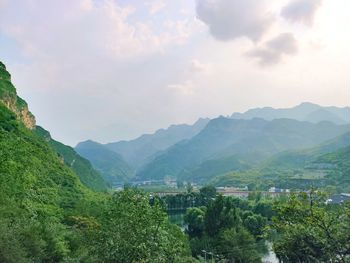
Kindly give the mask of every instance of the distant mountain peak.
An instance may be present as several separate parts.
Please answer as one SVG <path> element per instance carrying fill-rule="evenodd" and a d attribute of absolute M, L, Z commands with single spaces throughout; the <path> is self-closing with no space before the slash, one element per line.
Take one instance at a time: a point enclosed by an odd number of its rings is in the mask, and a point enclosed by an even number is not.
<path fill-rule="evenodd" d="M 314 103 L 308 102 L 304 102 L 296 106 L 289 108 L 274 108 L 270 107 L 258 108 L 251 109 L 243 113 L 234 113 L 230 118 L 237 119 L 245 119 L 262 118 L 266 120 L 271 120 L 283 118 L 294 119 L 300 121 L 305 121 L 315 123 L 326 121 L 332 122 L 338 124 L 350 123 L 350 108 L 330 107 L 324 107 Z"/>
<path fill-rule="evenodd" d="M 294 107 L 291 108 L 301 108 L 314 109 L 318 109 L 323 107 L 319 105 L 314 103 L 308 102 L 303 102 L 298 105 Z"/>

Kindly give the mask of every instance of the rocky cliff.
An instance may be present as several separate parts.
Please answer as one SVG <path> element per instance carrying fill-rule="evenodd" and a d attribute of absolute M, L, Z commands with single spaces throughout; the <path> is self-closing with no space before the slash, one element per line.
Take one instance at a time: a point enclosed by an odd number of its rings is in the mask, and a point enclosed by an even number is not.
<path fill-rule="evenodd" d="M 9 109 L 14 112 L 27 128 L 32 129 L 34 128 L 36 123 L 33 114 L 29 111 L 27 103 L 24 100 L 17 96 L 16 90 L 11 81 L 11 77 L 10 73 L 6 70 L 6 66 L 0 61 L 0 101 Z"/>

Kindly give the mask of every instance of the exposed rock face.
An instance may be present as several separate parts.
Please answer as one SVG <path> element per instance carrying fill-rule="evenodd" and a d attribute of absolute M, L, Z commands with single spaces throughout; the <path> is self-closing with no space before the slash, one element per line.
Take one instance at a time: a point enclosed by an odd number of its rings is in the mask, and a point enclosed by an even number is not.
<path fill-rule="evenodd" d="M 36 126 L 36 121 L 34 115 L 29 111 L 28 107 L 26 107 L 22 109 L 21 110 L 19 113 L 16 113 L 22 121 L 27 128 L 32 129 Z"/>
<path fill-rule="evenodd" d="M 10 73 L 6 70 L 6 66 L 0 61 L 0 101 L 9 109 L 14 112 L 27 128 L 32 129 L 35 127 L 36 123 L 35 118 L 31 112 L 29 111 L 27 103 L 17 95 L 16 90 L 11 81 L 11 77 Z"/>

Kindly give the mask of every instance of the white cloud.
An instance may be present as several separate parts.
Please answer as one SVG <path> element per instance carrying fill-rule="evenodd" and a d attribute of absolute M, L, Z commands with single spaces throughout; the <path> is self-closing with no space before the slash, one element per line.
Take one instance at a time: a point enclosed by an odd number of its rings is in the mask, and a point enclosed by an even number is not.
<path fill-rule="evenodd" d="M 168 85 L 168 89 L 175 91 L 183 95 L 192 95 L 196 93 L 198 85 L 197 80 L 203 79 L 211 70 L 211 65 L 208 63 L 204 63 L 200 61 L 197 59 L 193 59 L 189 61 L 187 66 L 185 70 L 183 70 L 180 74 L 180 79 L 184 80 L 176 84 L 172 84 Z"/>
<path fill-rule="evenodd" d="M 135 13 L 135 6 L 120 6 L 115 1 L 107 0 L 96 2 L 89 0 L 82 0 L 72 1 L 68 0 L 54 1 L 45 1 L 16 0 L 7 2 L 0 11 L 0 30 L 18 41 L 29 56 L 55 52 L 73 56 L 81 54 L 84 50 L 89 53 L 98 53 L 107 56 L 112 56 L 124 58 L 146 55 L 156 52 L 163 52 L 165 48 L 176 45 L 184 44 L 190 35 L 191 22 L 182 20 L 176 21 L 173 29 L 168 32 L 164 30 L 154 29 L 152 24 L 142 21 L 131 23 L 128 18 Z"/>
<path fill-rule="evenodd" d="M 281 17 L 281 9 L 291 0 L 198 0 L 197 5 L 206 5 L 200 19 L 195 19 L 196 3 L 188 0 L 166 1 L 166 6 L 152 17 L 144 1 L 97 0 L 0 0 L 0 30 L 1 38 L 0 59 L 6 62 L 20 95 L 27 100 L 39 123 L 50 130 L 56 138 L 70 144 L 89 138 L 102 141 L 114 141 L 118 139 L 128 139 L 174 123 L 191 122 L 201 116 L 215 116 L 258 106 L 287 106 L 306 100 L 327 104 L 349 104 L 349 79 L 347 70 L 350 59 L 348 49 L 350 41 L 346 26 L 349 22 L 347 11 L 350 4 L 345 0 L 324 1 L 313 27 L 300 26 L 303 20 L 292 20 Z M 311 40 L 317 40 L 326 47 L 321 49 L 309 46 Z M 262 65 L 275 65 L 262 70 L 251 61 L 256 60 Z M 216 34 L 213 38 L 206 32 L 208 28 Z M 243 55 L 250 49 L 249 56 Z M 289 36 L 282 32 L 291 32 Z"/>
<path fill-rule="evenodd" d="M 282 9 L 281 13 L 282 17 L 292 22 L 303 23 L 307 25 L 312 25 L 316 13 L 321 6 L 323 0 L 292 0 Z"/>
<path fill-rule="evenodd" d="M 151 1 L 147 1 L 145 4 L 149 9 L 150 14 L 153 15 L 157 13 L 163 9 L 166 5 L 166 4 L 165 0 L 149 0 Z"/>
<path fill-rule="evenodd" d="M 206 63 L 203 63 L 196 59 L 192 59 L 190 62 L 190 71 L 194 73 L 204 73 L 209 71 L 210 67 L 210 65 Z"/>
<path fill-rule="evenodd" d="M 184 95 L 193 95 L 195 92 L 195 87 L 194 83 L 190 80 L 187 80 L 182 83 L 178 84 L 174 84 L 168 85 L 168 88 L 171 90 L 175 90 L 173 91 L 179 92 Z"/>
<path fill-rule="evenodd" d="M 268 12 L 267 6 L 268 1 L 262 0 L 203 0 L 197 0 L 196 4 L 197 16 L 202 21 L 208 26 L 211 34 L 217 39 L 225 41 L 231 40 L 242 37 L 246 37 L 254 41 L 260 40 L 265 33 L 269 30 L 274 21 L 274 17 Z"/>
<path fill-rule="evenodd" d="M 285 56 L 295 55 L 298 50 L 298 43 L 295 37 L 292 33 L 283 33 L 265 43 L 260 47 L 258 47 L 247 53 L 248 56 L 258 59 L 259 63 L 264 66 L 267 65 L 271 65 L 279 63 Z"/>

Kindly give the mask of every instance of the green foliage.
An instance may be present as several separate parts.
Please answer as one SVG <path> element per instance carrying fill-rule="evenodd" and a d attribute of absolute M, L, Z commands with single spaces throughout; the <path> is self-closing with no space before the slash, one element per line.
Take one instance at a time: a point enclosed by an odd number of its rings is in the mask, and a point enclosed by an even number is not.
<path fill-rule="evenodd" d="M 189 256 L 189 250 L 186 239 L 179 228 L 168 223 L 166 214 L 163 211 L 159 203 L 155 203 L 151 206 L 147 195 L 141 193 L 130 189 L 114 194 L 106 210 L 101 218 L 101 227 L 92 241 L 92 248 L 98 259 L 104 262 L 175 262 L 181 258 Z"/>
<path fill-rule="evenodd" d="M 227 260 L 223 262 L 261 262 L 261 256 L 266 252 L 266 248 L 264 244 L 263 233 L 267 223 L 267 218 L 252 212 L 252 206 L 246 201 L 219 195 L 206 206 L 208 207 L 192 208 L 188 209 L 184 218 L 187 225 L 187 232 L 190 238 L 190 245 L 193 255 L 197 257 L 206 256 L 202 253 L 209 254 L 213 254 L 217 258 Z"/>
<path fill-rule="evenodd" d="M 156 156 L 156 155 L 179 142 L 191 138 L 197 134 L 205 127 L 209 120 L 210 119 L 200 119 L 192 125 L 183 124 L 177 125 L 173 125 L 166 129 L 159 130 L 152 134 L 146 134 L 139 137 L 133 140 L 129 141 L 122 141 L 114 143 L 110 143 L 105 145 L 107 148 L 121 155 L 126 162 L 133 168 L 137 170 L 142 167 Z"/>
<path fill-rule="evenodd" d="M 146 165 L 138 171 L 137 176 L 146 179 L 160 179 L 167 175 L 177 177 L 185 181 L 189 181 L 204 182 L 220 174 L 224 174 L 231 171 L 242 172 L 250 168 L 258 165 L 263 161 L 282 151 L 290 150 L 294 150 L 317 146 L 325 141 L 333 138 L 349 131 L 350 125 L 338 125 L 328 122 L 323 122 L 315 124 L 288 119 L 281 119 L 270 121 L 266 121 L 261 119 L 243 120 L 238 120 L 221 117 L 210 121 L 204 129 L 198 134 L 189 140 L 183 141 L 170 147 L 156 156 Z"/>
<path fill-rule="evenodd" d="M 231 201 L 231 200 L 220 195 L 216 199 L 216 200 L 208 205 L 207 211 L 205 217 L 205 227 L 207 234 L 211 237 L 218 235 L 219 231 L 226 228 L 240 224 L 240 219 L 237 213 L 237 209 L 236 208 Z"/>
<path fill-rule="evenodd" d="M 288 151 L 277 154 L 252 169 L 245 171 L 238 171 L 216 176 L 209 183 L 219 186 L 243 186 L 248 185 L 251 190 L 266 190 L 273 185 L 281 188 L 300 189 L 306 190 L 314 186 L 330 192 L 346 192 L 350 191 L 350 181 L 348 177 L 350 170 L 349 152 L 350 138 L 350 133 L 348 132 L 342 135 L 313 148 L 302 150 Z"/>
<path fill-rule="evenodd" d="M 236 228 L 227 229 L 221 232 L 218 238 L 217 248 L 217 252 L 230 262 L 234 263 L 235 262 L 250 263 L 261 262 L 261 255 L 259 254 L 257 245 L 253 237 L 249 233 L 248 231 L 243 228 L 240 227 Z"/>
<path fill-rule="evenodd" d="M 217 193 L 216 192 L 216 188 L 214 186 L 208 185 L 209 186 L 205 186 L 200 189 L 200 194 L 207 203 L 211 200 L 215 198 Z"/>
<path fill-rule="evenodd" d="M 0 62 L 0 234 L 0 262 L 12 263 L 23 262 L 172 262 L 193 262 L 186 237 L 179 228 L 169 223 L 166 216 L 157 200 L 151 206 L 148 195 L 130 190 L 116 194 L 112 197 L 106 193 L 94 192 L 86 187 L 82 182 L 91 188 L 100 190 L 103 186 L 87 161 L 77 155 L 73 149 L 51 139 L 49 133 L 40 127 L 33 131 L 26 128 L 16 112 L 11 112 L 8 107 L 15 111 L 27 105 L 24 101 L 15 97 L 16 110 L 9 106 L 6 100 L 9 94 L 16 95 L 16 91 L 9 81 L 9 74 L 4 71 L 5 67 Z"/>
<path fill-rule="evenodd" d="M 204 222 L 205 216 L 205 208 L 201 207 L 203 208 L 191 208 L 187 209 L 184 219 L 184 220 L 188 226 L 187 231 L 188 234 L 190 238 L 199 237 L 203 235 L 205 228 Z"/>
<path fill-rule="evenodd" d="M 41 138 L 48 142 L 48 143 L 57 153 L 59 157 L 63 159 L 65 165 L 71 168 L 74 173 L 78 176 L 80 180 L 83 184 L 91 189 L 98 191 L 103 191 L 107 189 L 107 184 L 98 172 L 91 166 L 90 162 L 82 157 L 72 148 L 52 139 L 50 133 L 41 127 L 36 126 L 34 132 Z"/>
<path fill-rule="evenodd" d="M 11 75 L 9 74 L 5 68 L 0 67 L 0 97 L 3 98 L 16 96 L 16 92 L 15 88 L 12 84 L 10 80 L 11 79 Z"/>
<path fill-rule="evenodd" d="M 5 131 L 10 132 L 15 130 L 18 128 L 18 124 L 17 119 L 15 114 L 10 111 L 4 106 L 0 103 L 0 129 Z"/>
<path fill-rule="evenodd" d="M 265 228 L 267 224 L 267 220 L 266 218 L 261 216 L 262 215 L 251 215 L 244 218 L 243 223 L 244 227 L 253 235 L 257 238 L 261 238 L 263 236 L 264 232 L 264 228 Z"/>
<path fill-rule="evenodd" d="M 57 262 L 69 257 L 70 251 L 70 245 L 67 238 L 69 231 L 63 223 L 65 216 L 76 213 L 79 206 L 86 200 L 93 198 L 93 194 L 83 187 L 74 173 L 62 164 L 56 153 L 41 139 L 25 128 L 21 122 L 15 119 L 15 115 L 8 110 L 0 103 L 0 118 L 1 122 L 0 137 L 0 183 L 1 187 L 0 200 L 1 207 L 0 226 L 2 230 L 1 249 L 0 261 L 7 262 L 48 261 L 52 260 Z"/>
<path fill-rule="evenodd" d="M 133 176 L 133 171 L 120 155 L 110 150 L 106 147 L 101 144 L 91 141 L 87 141 L 78 144 L 75 149 L 80 155 L 89 160 L 96 170 L 100 172 L 104 179 L 111 185 L 118 184 L 129 181 Z"/>
<path fill-rule="evenodd" d="M 285 262 L 348 262 L 350 259 L 350 207 L 347 205 L 336 206 L 326 205 L 324 197 L 319 193 L 312 191 L 308 194 L 301 194 L 298 196 L 293 195 L 288 202 L 276 205 L 275 207 L 277 214 L 273 221 L 272 230 L 277 233 L 277 237 L 273 245 L 274 250 L 279 259 Z"/>

